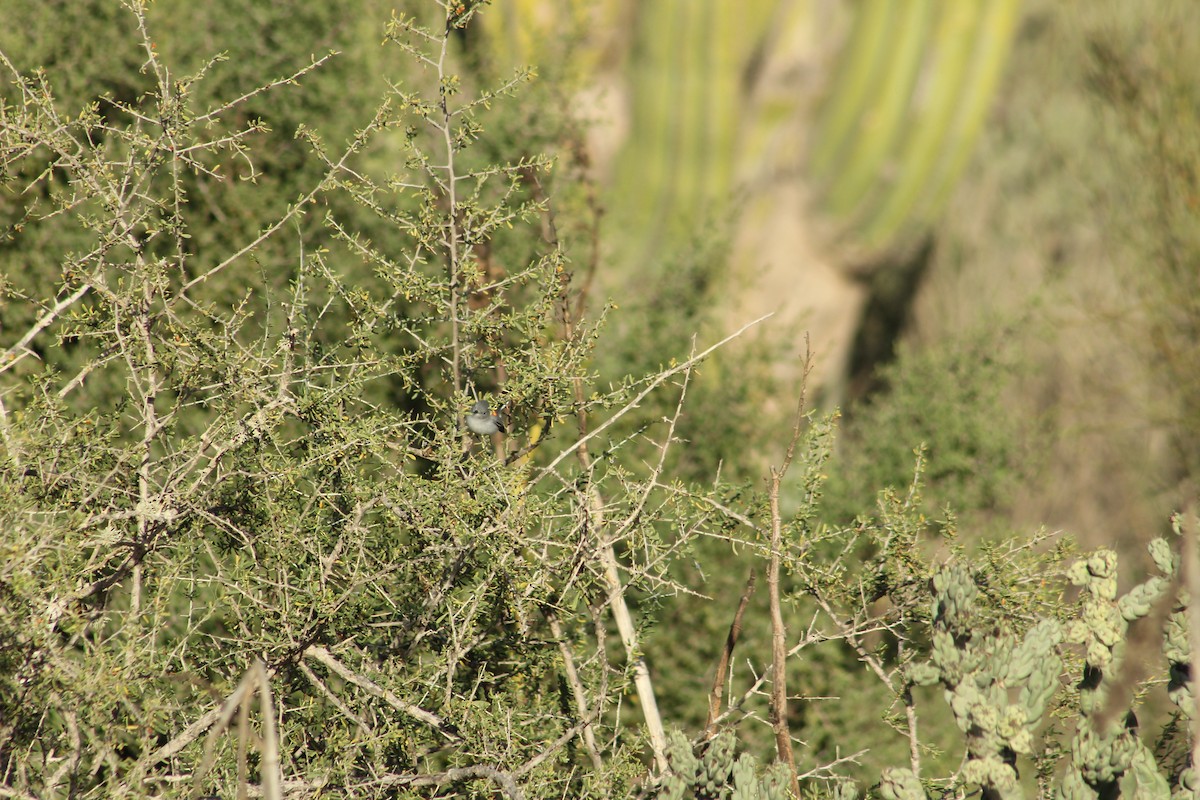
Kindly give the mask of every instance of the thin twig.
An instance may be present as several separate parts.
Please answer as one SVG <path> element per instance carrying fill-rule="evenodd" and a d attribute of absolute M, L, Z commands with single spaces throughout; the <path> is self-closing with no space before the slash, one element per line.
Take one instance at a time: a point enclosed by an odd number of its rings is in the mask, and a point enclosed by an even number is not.
<path fill-rule="evenodd" d="M 915 776 L 920 777 L 920 746 L 918 734 L 918 720 L 912 690 L 912 683 L 906 681 L 901 691 L 901 697 L 905 710 L 907 729 L 907 737 L 909 741 L 910 768 Z M 897 647 L 897 661 L 901 664 L 906 663 L 906 639 L 899 637 Z"/>
<path fill-rule="evenodd" d="M 670 378 L 693 367 L 717 350 L 740 336 L 752 327 L 774 315 L 770 313 L 757 318 L 688 360 L 657 374 L 642 391 L 598 427 L 582 436 L 561 452 L 548 464 L 529 480 L 531 487 L 553 472 L 560 463 L 592 439 L 614 424 L 623 416 L 639 406 L 642 401 L 659 386 Z"/>
<path fill-rule="evenodd" d="M 18 354 L 25 354 L 27 346 L 34 338 L 57 319 L 59 315 L 89 292 L 94 286 L 90 283 L 83 283 L 75 292 L 56 303 L 54 307 L 47 311 L 19 340 L 0 355 L 0 373 L 6 371 L 19 360 Z"/>
<path fill-rule="evenodd" d="M 430 726 L 451 742 L 458 742 L 462 738 L 438 716 L 403 700 L 390 691 L 381 687 L 371 680 L 352 671 L 322 646 L 311 645 L 304 650 L 304 655 L 325 665 L 344 679 L 353 683 L 373 695 L 381 698 L 394 708 Z"/>
<path fill-rule="evenodd" d="M 281 85 L 293 85 L 297 83 L 298 79 L 319 68 L 327 61 L 340 54 L 334 50 L 318 59 L 313 59 L 309 65 L 293 73 L 289 77 L 278 79 L 268 84 L 262 85 L 250 91 L 235 99 L 214 108 L 202 115 L 197 116 L 192 122 L 199 123 L 206 122 L 215 118 L 261 93 L 267 92 Z"/>
<path fill-rule="evenodd" d="M 755 588 L 756 574 L 752 569 L 736 610 L 715 674 L 709 700 L 709 710 L 705 727 L 704 739 L 710 739 L 716 734 L 716 720 L 719 715 L 725 679 L 735 646 L 740 636 L 744 614 Z"/>
<path fill-rule="evenodd" d="M 563 661 L 566 680 L 571 689 L 582 724 L 581 731 L 585 748 L 598 774 L 603 770 L 604 764 L 597 746 L 590 716 L 586 693 L 577 671 L 573 654 L 565 637 L 561 622 L 553 609 L 547 606 L 542 609 L 553 636 L 558 645 Z"/>

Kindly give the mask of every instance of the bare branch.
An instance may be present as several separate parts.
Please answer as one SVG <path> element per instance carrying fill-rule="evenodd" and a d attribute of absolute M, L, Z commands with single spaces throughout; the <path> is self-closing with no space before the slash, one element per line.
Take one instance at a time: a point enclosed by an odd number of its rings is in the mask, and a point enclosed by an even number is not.
<path fill-rule="evenodd" d="M 563 660 L 565 676 L 572 693 L 581 721 L 581 732 L 585 747 L 595 769 L 600 772 L 604 765 L 596 743 L 594 732 L 591 723 L 591 716 L 584 687 L 578 675 L 573 654 L 564 634 L 561 622 L 553 608 L 544 607 L 543 612 L 550 627 L 551 632 L 557 643 Z"/>
<path fill-rule="evenodd" d="M 786 685 L 786 630 L 781 609 L 779 580 L 783 546 L 782 537 L 783 522 L 780 507 L 780 494 L 782 481 L 792 463 L 801 434 L 805 415 L 807 380 L 814 364 L 806 335 L 806 349 L 800 392 L 791 439 L 781 466 L 771 469 L 769 496 L 771 522 L 770 551 L 767 575 L 772 629 L 772 663 L 773 671 L 770 709 L 778 759 L 787 766 L 791 777 L 793 797 L 800 798 L 800 789 L 795 764 L 788 721 L 788 699 Z"/>
<path fill-rule="evenodd" d="M 560 463 L 592 439 L 610 427 L 626 414 L 638 407 L 647 396 L 668 379 L 682 372 L 689 370 L 717 350 L 740 336 L 752 327 L 772 316 L 772 314 L 766 314 L 746 324 L 733 333 L 685 361 L 659 373 L 631 400 L 599 426 L 579 439 L 556 456 L 553 460 L 530 479 L 529 484 L 534 485 L 553 472 Z"/>
<path fill-rule="evenodd" d="M 345 679 L 374 695 L 383 699 L 394 708 L 430 726 L 452 743 L 462 740 L 460 736 L 438 716 L 403 700 L 390 691 L 380 686 L 371 680 L 352 671 L 323 647 L 313 645 L 305 648 L 304 655 L 323 664 Z"/>
<path fill-rule="evenodd" d="M 719 715 L 724 684 L 733 652 L 741 632 L 743 617 L 751 596 L 755 590 L 756 574 L 752 569 L 739 601 L 715 674 L 709 700 L 709 709 L 704 735 L 706 739 L 713 737 L 717 731 L 715 722 Z"/>

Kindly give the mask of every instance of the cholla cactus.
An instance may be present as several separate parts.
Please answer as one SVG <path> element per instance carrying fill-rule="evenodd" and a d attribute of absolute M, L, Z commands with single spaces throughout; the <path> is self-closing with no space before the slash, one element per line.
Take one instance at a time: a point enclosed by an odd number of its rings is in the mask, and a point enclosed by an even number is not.
<path fill-rule="evenodd" d="M 1185 611 L 1189 600 L 1181 588 L 1178 605 L 1168 617 L 1164 631 L 1163 650 L 1169 665 L 1168 695 L 1187 720 L 1193 716 L 1194 703 L 1189 677 L 1190 652 L 1188 638 L 1188 623 Z M 1167 576 L 1175 576 L 1179 567 L 1178 558 L 1164 539 L 1159 538 L 1151 542 L 1148 549 L 1157 567 Z M 1172 520 L 1175 533 L 1182 536 L 1178 514 Z"/>
<path fill-rule="evenodd" d="M 964 781 L 982 786 L 986 795 L 1008 798 L 1021 795 L 1015 763 L 1017 754 L 1032 753 L 1033 733 L 1051 697 L 1061 665 L 1055 649 L 1062 637 L 1057 622 L 1042 619 L 1019 640 L 1010 631 L 981 631 L 974 606 L 978 591 L 973 577 L 966 567 L 958 563 L 945 566 L 933 576 L 934 608 L 933 645 L 929 663 L 915 665 L 909 674 L 914 683 L 925 685 L 942 684 L 960 730 L 966 735 L 968 759 L 961 774 Z M 920 785 L 910 771 L 891 770 L 880 785 L 885 797 L 910 798 Z M 1020 686 L 1017 702 L 1009 702 L 1009 690 Z"/>
<path fill-rule="evenodd" d="M 1170 792 L 1150 753 L 1135 734 L 1130 709 L 1110 707 L 1110 681 L 1119 674 L 1128 624 L 1149 614 L 1168 587 L 1177 563 L 1166 542 L 1159 538 L 1148 546 L 1153 560 L 1166 577 L 1154 576 L 1117 598 L 1117 556 L 1106 548 L 1072 565 L 1066 577 L 1084 591 L 1081 617 L 1069 626 L 1066 639 L 1085 647 L 1085 666 L 1080 688 L 1080 720 L 1071 748 L 1071 764 L 1060 785 L 1059 796 L 1067 800 L 1117 797 L 1123 780 L 1130 774 L 1136 782 L 1137 795 L 1165 799 Z M 1173 622 L 1169 620 L 1164 645 L 1173 661 Z M 1186 640 L 1178 654 L 1186 662 Z M 1115 721 L 1124 716 L 1126 725 Z"/>
<path fill-rule="evenodd" d="M 662 780 L 662 787 L 659 797 L 663 800 L 679 800 L 688 796 L 695 785 L 701 772 L 700 762 L 694 755 L 691 744 L 681 732 L 673 731 L 669 736 L 666 750 L 670 771 Z"/>
<path fill-rule="evenodd" d="M 1195 709 L 1190 679 L 1187 622 L 1185 611 L 1181 608 L 1168 616 L 1164 634 L 1163 651 L 1169 663 L 1168 696 L 1177 706 L 1183 718 L 1190 720 Z M 1185 767 L 1179 772 L 1172 797 L 1178 800 L 1193 800 L 1200 796 L 1200 782 L 1196 779 L 1195 764 Z"/>
<path fill-rule="evenodd" d="M 1135 696 L 1132 685 L 1118 686 L 1117 681 L 1137 681 L 1122 665 L 1130 623 L 1145 617 L 1166 620 L 1162 646 L 1170 668 L 1168 694 L 1186 720 L 1194 713 L 1186 609 L 1190 600 L 1182 586 L 1168 615 L 1156 610 L 1175 583 L 1180 561 L 1166 540 L 1155 539 L 1148 550 L 1161 573 L 1118 595 L 1117 556 L 1105 548 L 1072 564 L 1065 576 L 1083 591 L 1079 617 L 1064 628 L 1054 620 L 1040 619 L 1021 637 L 1001 626 L 983 625 L 975 605 L 979 592 L 972 572 L 960 562 L 944 566 L 934 574 L 930 661 L 909 666 L 908 677 L 916 685 L 940 685 L 967 742 L 967 760 L 958 776 L 962 782 L 981 786 L 983 800 L 1009 800 L 1023 795 L 1016 769 L 1017 755 L 1033 753 L 1033 736 L 1061 678 L 1060 640 L 1083 646 L 1085 664 L 1078 684 L 1080 716 L 1056 794 L 1062 800 L 1117 800 L 1123 791 L 1140 800 L 1195 800 L 1200 797 L 1200 779 L 1186 756 L 1179 758 L 1168 781 L 1155 757 L 1135 733 L 1133 712 L 1119 699 Z M 888 769 L 882 774 L 878 792 L 886 800 L 917 800 L 925 795 L 919 779 L 910 769 Z M 1016 702 L 1008 700 L 1018 687 Z"/>
<path fill-rule="evenodd" d="M 919 779 L 910 769 L 900 768 L 888 768 L 882 771 L 879 791 L 884 800 L 925 800 L 926 796 Z"/>
<path fill-rule="evenodd" d="M 1166 621 L 1162 649 L 1168 663 L 1169 673 L 1167 692 L 1169 698 L 1175 703 L 1184 719 L 1190 720 L 1194 712 L 1193 688 L 1190 679 L 1190 653 L 1186 609 L 1191 600 L 1184 589 L 1180 587 L 1178 601 Z M 1179 568 L 1179 558 L 1165 540 L 1160 538 L 1151 542 L 1148 549 L 1158 569 L 1168 576 L 1175 576 Z M 1176 800 L 1193 800 L 1200 796 L 1200 785 L 1195 772 L 1195 764 L 1185 766 L 1174 779 L 1175 785 L 1171 796 Z M 1171 521 L 1176 536 L 1183 536 L 1180 516 L 1176 515 Z"/>
<path fill-rule="evenodd" d="M 747 753 L 734 760 L 736 740 L 732 732 L 724 731 L 714 738 L 705 749 L 701 757 L 697 758 L 689 741 L 682 733 L 675 731 L 668 736 L 667 753 L 670 771 L 663 779 L 659 796 L 660 800 L 682 800 L 689 797 L 698 800 L 787 800 L 789 779 L 784 765 L 775 764 L 760 776 L 755 759 Z M 847 794 L 844 790 L 838 796 L 840 800 L 854 800 L 854 793 Z"/>

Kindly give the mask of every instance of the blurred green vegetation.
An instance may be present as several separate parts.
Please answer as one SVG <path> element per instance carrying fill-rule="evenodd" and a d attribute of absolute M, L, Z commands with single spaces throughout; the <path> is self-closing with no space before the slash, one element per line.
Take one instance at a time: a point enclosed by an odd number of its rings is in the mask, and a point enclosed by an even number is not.
<path fill-rule="evenodd" d="M 1005 327 L 994 323 L 981 326 L 957 341 L 941 342 L 925 348 L 902 346 L 895 361 L 880 368 L 881 390 L 853 406 L 843 426 L 826 496 L 825 510 L 833 520 L 848 521 L 871 504 L 880 486 L 903 487 L 911 481 L 918 455 L 924 463 L 924 513 L 936 520 L 947 508 L 960 516 L 962 526 L 977 535 L 1005 530 L 1011 523 L 1017 489 L 1039 475 L 1041 465 L 1037 448 L 1029 444 L 1045 434 L 1045 425 L 1034 418 L 1013 413 L 1010 401 L 1022 369 L 1029 368 L 1005 341 Z"/>
<path fill-rule="evenodd" d="M 1028 444 L 1037 450 L 1037 471 L 1017 492 L 1013 519 L 1067 528 L 1090 544 L 1115 543 L 1125 552 L 1140 553 L 1146 537 L 1171 510 L 1185 506 L 1194 495 L 1195 418 L 1192 414 L 1195 299 L 1198 258 L 1193 241 L 1198 209 L 1187 204 L 1194 191 L 1197 150 L 1192 112 L 1196 80 L 1180 64 L 1196 54 L 1197 9 L 1192 4 L 1028 3 L 1010 69 L 972 165 L 935 233 L 936 247 L 911 310 L 906 338 L 915 350 L 936 349 L 972 336 L 984 318 L 1000 320 L 996 346 L 1021 364 L 1005 402 L 1008 414 L 1042 426 Z"/>

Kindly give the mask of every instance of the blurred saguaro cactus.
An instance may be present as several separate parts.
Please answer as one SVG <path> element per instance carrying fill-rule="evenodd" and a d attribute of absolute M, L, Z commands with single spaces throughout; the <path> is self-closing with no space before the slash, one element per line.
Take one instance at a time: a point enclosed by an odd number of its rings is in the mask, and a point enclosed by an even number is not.
<path fill-rule="evenodd" d="M 852 32 L 818 114 L 809 162 L 812 178 L 819 184 L 821 209 L 848 223 L 861 242 L 872 249 L 884 246 L 907 229 L 923 229 L 941 212 L 970 155 L 1009 52 L 1020 10 L 1020 0 L 985 0 L 966 4 L 955 0 L 869 0 L 856 4 Z"/>
<path fill-rule="evenodd" d="M 823 7 L 811 2 L 757 0 L 736 4 L 705 0 L 664 0 L 549 3 L 544 0 L 500 0 L 486 20 L 487 52 L 497 66 L 549 65 L 572 72 L 607 95 L 603 99 L 581 90 L 580 109 L 623 119 L 601 121 L 620 132 L 597 161 L 613 167 L 600 178 L 610 184 L 609 202 L 628 258 L 641 259 L 673 245 L 723 217 L 743 178 L 779 173 L 814 188 L 815 209 L 838 221 L 838 230 L 861 249 L 876 253 L 924 231 L 940 214 L 973 149 L 1009 54 L 1021 11 L 1021 0 L 866 0 Z M 849 22 L 844 44 L 828 59 L 829 40 L 839 38 L 842 20 Z M 777 225 L 751 214 L 738 225 Z M 826 85 L 813 109 L 813 86 Z"/>
<path fill-rule="evenodd" d="M 631 111 L 629 135 L 616 164 L 611 197 L 620 223 L 631 235 L 628 252 L 635 256 L 653 253 L 693 235 L 716 215 L 721 215 L 733 189 L 738 162 L 738 144 L 747 124 L 747 70 L 756 58 L 761 58 L 763 43 L 780 8 L 779 0 L 749 0 L 740 4 L 714 0 L 659 0 L 638 6 L 632 49 L 627 67 Z"/>
<path fill-rule="evenodd" d="M 806 0 L 751 0 L 738 4 L 707 0 L 603 0 L 595 3 L 497 0 L 485 23 L 488 57 L 506 68 L 527 63 L 574 75 L 578 89 L 567 101 L 587 120 L 587 160 L 601 185 L 607 229 L 617 232 L 606 244 L 617 270 L 610 286 L 649 270 L 667 271 L 674 256 L 697 245 L 730 244 L 725 272 L 736 291 L 721 300 L 735 321 L 774 311 L 777 325 L 810 328 L 823 359 L 814 382 L 839 397 L 866 294 L 847 267 L 877 262 L 921 236 L 938 217 L 969 158 L 1007 58 L 1019 16 L 1021 0 L 869 0 L 829 3 Z M 705 293 L 706 287 L 682 285 L 679 290 Z"/>

